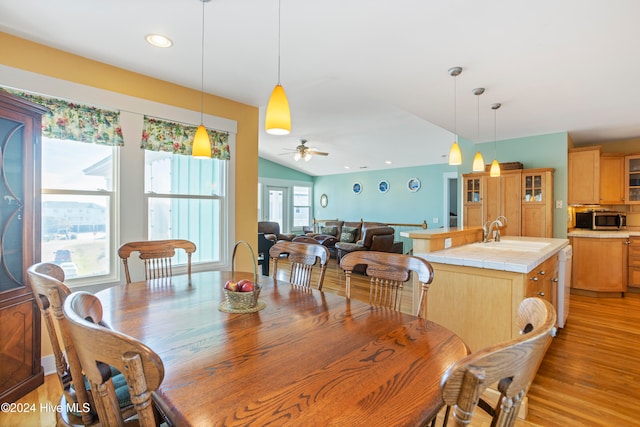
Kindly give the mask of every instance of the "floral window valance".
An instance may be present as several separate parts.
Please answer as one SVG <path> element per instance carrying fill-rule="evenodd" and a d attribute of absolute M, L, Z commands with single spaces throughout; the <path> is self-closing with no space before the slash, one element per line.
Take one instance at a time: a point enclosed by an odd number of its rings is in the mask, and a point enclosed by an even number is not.
<path fill-rule="evenodd" d="M 198 126 L 188 125 L 145 116 L 141 144 L 141 148 L 154 151 L 163 151 L 178 154 L 190 155 L 192 151 L 192 143 Z M 229 133 L 207 129 L 211 141 L 212 149 L 212 158 L 223 160 L 230 160 L 229 137 Z"/>
<path fill-rule="evenodd" d="M 11 93 L 48 108 L 49 112 L 42 117 L 42 136 L 54 139 L 69 140 L 113 146 L 123 146 L 124 144 L 118 111 L 108 110 L 66 101 L 59 99 L 45 97 L 12 90 L 6 90 Z"/>

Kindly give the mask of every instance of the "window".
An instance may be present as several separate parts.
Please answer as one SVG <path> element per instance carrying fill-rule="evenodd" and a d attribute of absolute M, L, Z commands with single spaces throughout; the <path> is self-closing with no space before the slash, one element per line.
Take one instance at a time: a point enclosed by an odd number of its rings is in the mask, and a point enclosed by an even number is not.
<path fill-rule="evenodd" d="M 115 240 L 114 191 L 117 185 L 114 179 L 114 163 L 117 147 L 42 137 L 42 223 L 41 261 L 59 264 L 65 272 L 65 279 L 86 279 L 113 275 L 115 270 L 115 249 L 113 244 Z"/>
<path fill-rule="evenodd" d="M 222 248 L 226 243 L 224 230 L 226 218 L 223 213 L 227 211 L 227 161 L 215 159 L 197 159 L 190 156 L 174 154 L 166 152 L 145 150 L 145 193 L 148 215 L 147 222 L 148 239 L 185 239 L 195 242 L 197 249 L 192 258 L 193 263 L 218 263 L 224 261 Z M 186 263 L 186 256 L 181 252 L 177 254 L 176 263 Z"/>
<path fill-rule="evenodd" d="M 311 221 L 311 187 L 307 186 L 293 186 L 293 229 L 300 229 L 304 226 L 309 226 Z"/>

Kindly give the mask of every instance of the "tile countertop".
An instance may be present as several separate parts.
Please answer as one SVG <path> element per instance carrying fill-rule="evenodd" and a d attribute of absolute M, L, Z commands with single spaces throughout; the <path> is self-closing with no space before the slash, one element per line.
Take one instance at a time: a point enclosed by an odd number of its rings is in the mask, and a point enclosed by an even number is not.
<path fill-rule="evenodd" d="M 625 230 L 601 230 L 579 229 L 575 228 L 569 229 L 567 233 L 568 237 L 579 237 L 602 238 L 627 238 L 631 236 L 640 236 L 640 227 L 630 227 Z"/>
<path fill-rule="evenodd" d="M 500 243 L 490 242 L 488 245 L 494 244 L 496 247 L 484 246 L 488 244 L 477 243 L 426 253 L 415 253 L 414 255 L 434 263 L 446 264 L 489 269 L 523 273 L 528 273 L 541 263 L 569 244 L 569 239 L 520 237 L 503 236 Z M 509 249 L 509 242 L 529 242 L 542 244 L 547 243 L 547 245 L 541 248 Z M 506 243 L 505 248 L 497 248 L 501 243 Z"/>

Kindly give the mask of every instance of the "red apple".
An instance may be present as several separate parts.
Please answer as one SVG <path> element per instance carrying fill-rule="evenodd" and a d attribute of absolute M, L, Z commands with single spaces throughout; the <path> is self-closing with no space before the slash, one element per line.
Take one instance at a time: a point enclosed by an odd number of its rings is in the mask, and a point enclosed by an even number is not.
<path fill-rule="evenodd" d="M 245 283 L 251 283 L 251 281 L 247 279 L 242 279 L 237 282 L 238 286 L 238 290 L 240 290 Z"/>
<path fill-rule="evenodd" d="M 255 288 L 255 284 L 249 281 L 244 282 L 246 283 L 241 284 L 243 285 L 238 289 L 242 292 L 253 292 Z"/>
<path fill-rule="evenodd" d="M 232 280 L 229 280 L 225 283 L 224 288 L 230 291 L 235 291 L 233 292 L 239 291 L 238 283 Z"/>

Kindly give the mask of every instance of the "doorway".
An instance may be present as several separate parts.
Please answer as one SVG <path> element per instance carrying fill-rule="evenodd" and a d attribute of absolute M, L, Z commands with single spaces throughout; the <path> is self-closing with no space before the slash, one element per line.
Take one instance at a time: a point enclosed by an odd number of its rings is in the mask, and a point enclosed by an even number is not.
<path fill-rule="evenodd" d="M 284 187 L 270 186 L 266 186 L 266 190 L 267 197 L 265 201 L 266 205 L 264 211 L 266 214 L 265 220 L 276 222 L 279 224 L 281 232 L 288 229 L 288 217 L 287 212 L 288 188 Z"/>
<path fill-rule="evenodd" d="M 443 192 L 444 196 L 443 205 L 443 221 L 445 227 L 458 227 L 461 223 L 461 219 L 458 213 L 458 176 L 457 172 L 447 172 L 443 174 L 444 187 Z"/>

